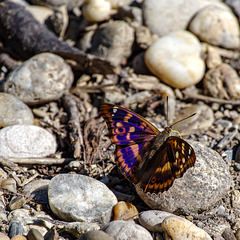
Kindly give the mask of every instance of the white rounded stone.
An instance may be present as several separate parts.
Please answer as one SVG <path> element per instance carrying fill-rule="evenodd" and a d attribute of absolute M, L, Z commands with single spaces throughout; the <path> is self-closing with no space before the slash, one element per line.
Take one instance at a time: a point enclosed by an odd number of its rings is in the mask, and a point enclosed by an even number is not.
<path fill-rule="evenodd" d="M 109 18 L 111 13 L 111 3 L 107 0 L 86 0 L 86 2 L 84 6 L 83 7 L 83 15 L 88 21 L 95 22 L 100 22 Z"/>
<path fill-rule="evenodd" d="M 237 19 L 230 10 L 224 9 L 214 6 L 208 6 L 202 10 L 195 16 L 190 24 L 189 29 L 192 32 L 201 40 L 214 45 L 232 49 L 240 47 L 240 35 L 239 24 Z"/>
<path fill-rule="evenodd" d="M 200 43 L 194 35 L 187 31 L 177 31 L 156 40 L 148 49 L 145 54 L 145 61 L 147 66 L 152 73 L 158 77 L 165 83 L 173 87 L 178 88 L 185 88 L 195 84 L 199 82 L 202 78 L 204 74 L 205 69 L 205 65 L 204 61 L 200 58 L 201 48 Z"/>
<path fill-rule="evenodd" d="M 143 3 L 143 14 L 146 26 L 150 28 L 151 32 L 160 36 L 163 36 L 171 32 L 179 30 L 183 30 L 187 28 L 190 21 L 197 12 L 206 6 L 211 5 L 218 6 L 222 8 L 227 8 L 227 6 L 223 3 L 218 0 L 159 0 L 145 0 Z"/>
<path fill-rule="evenodd" d="M 175 240 L 212 240 L 212 238 L 202 229 L 196 226 L 192 223 L 186 219 L 176 216 L 172 216 L 165 218 L 163 222 L 162 223 L 162 227 L 171 238 Z"/>
<path fill-rule="evenodd" d="M 0 130 L 0 155 L 7 157 L 23 158 L 32 157 L 45 157 L 55 153 L 57 145 L 55 139 L 49 132 L 42 128 L 37 126 L 29 125 L 15 125 L 13 126 L 6 127 Z"/>

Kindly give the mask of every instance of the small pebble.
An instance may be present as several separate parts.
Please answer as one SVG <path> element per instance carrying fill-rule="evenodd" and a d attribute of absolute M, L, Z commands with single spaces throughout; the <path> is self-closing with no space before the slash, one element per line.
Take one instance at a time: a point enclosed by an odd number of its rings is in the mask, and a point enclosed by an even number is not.
<path fill-rule="evenodd" d="M 104 227 L 105 228 L 101 229 L 110 235 L 116 240 L 128 239 L 135 240 L 153 240 L 152 236 L 151 235 L 146 229 L 141 226 L 130 221 L 116 220 L 115 220 L 104 226 Z"/>
<path fill-rule="evenodd" d="M 44 239 L 41 233 L 36 229 L 32 229 L 34 228 L 30 229 L 27 235 L 28 240 L 43 240 Z"/>
<path fill-rule="evenodd" d="M 34 123 L 34 118 L 33 114 L 31 110 L 28 106 L 18 99 L 12 95 L 10 94 L 4 93 L 0 93 L 0 127 L 4 127 L 12 125 L 22 124 L 26 124 L 33 125 Z"/>
<path fill-rule="evenodd" d="M 100 230 L 92 230 L 87 232 L 82 235 L 81 236 L 78 240 L 114 240 L 114 238 L 108 234 Z"/>
<path fill-rule="evenodd" d="M 227 9 L 221 7 L 213 6 L 209 6 L 204 8 L 197 13 L 194 17 L 190 24 L 189 29 L 192 32 L 197 36 L 198 36 L 200 40 L 210 43 L 210 44 L 232 49 L 238 48 L 240 44 L 240 36 L 238 20 L 237 19 L 232 12 Z"/>
<path fill-rule="evenodd" d="M 27 240 L 27 238 L 22 235 L 17 235 L 13 237 L 12 236 L 11 240 Z"/>
<path fill-rule="evenodd" d="M 10 238 L 3 233 L 0 232 L 0 240 L 10 240 Z"/>
<path fill-rule="evenodd" d="M 177 240 L 212 240 L 212 239 L 205 231 L 200 228 L 199 228 L 189 221 L 183 218 L 176 216 L 172 216 L 165 218 L 163 222 L 162 221 L 162 226 L 164 230 L 172 239 Z"/>
<path fill-rule="evenodd" d="M 222 234 L 223 238 L 226 240 L 236 240 L 236 238 L 234 234 L 231 229 L 226 229 Z"/>
<path fill-rule="evenodd" d="M 141 213 L 139 217 L 139 221 L 141 225 L 150 231 L 155 232 L 163 232 L 162 225 L 161 227 L 162 222 L 166 217 L 170 216 L 174 216 L 174 214 L 157 210 L 149 210 Z"/>
<path fill-rule="evenodd" d="M 0 187 L 8 190 L 9 191 L 14 192 L 15 194 L 16 190 L 16 181 L 12 178 L 7 178 L 9 179 L 0 180 Z"/>
<path fill-rule="evenodd" d="M 121 201 L 114 206 L 113 211 L 113 219 L 116 220 L 127 220 L 132 219 L 137 216 L 138 216 L 138 211 L 136 207 L 133 204 Z"/>

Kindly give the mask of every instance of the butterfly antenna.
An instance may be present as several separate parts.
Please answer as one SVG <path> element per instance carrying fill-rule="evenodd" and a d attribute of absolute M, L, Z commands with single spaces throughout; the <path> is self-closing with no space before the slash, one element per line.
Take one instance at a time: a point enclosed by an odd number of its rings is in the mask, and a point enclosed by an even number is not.
<path fill-rule="evenodd" d="M 197 114 L 196 112 L 191 115 L 176 122 L 172 124 L 169 128 L 171 128 L 178 123 L 192 117 Z"/>
<path fill-rule="evenodd" d="M 168 95 L 167 93 L 166 99 L 167 109 L 166 117 L 167 123 L 167 127 L 169 125 L 168 112 L 169 112 L 168 105 Z"/>

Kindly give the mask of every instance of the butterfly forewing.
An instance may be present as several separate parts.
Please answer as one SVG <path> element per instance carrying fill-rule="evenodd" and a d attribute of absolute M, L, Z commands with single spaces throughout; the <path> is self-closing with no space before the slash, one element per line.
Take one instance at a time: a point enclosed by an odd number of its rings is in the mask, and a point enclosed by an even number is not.
<path fill-rule="evenodd" d="M 106 122 L 108 126 L 109 136 L 113 143 L 117 145 L 115 152 L 115 158 L 116 162 L 124 176 L 133 183 L 137 183 L 138 179 L 136 179 L 135 174 L 139 164 L 142 160 L 141 156 L 141 152 L 145 149 L 151 139 L 155 137 L 159 132 L 159 130 L 146 120 L 139 115 L 130 111 L 130 110 L 115 105 L 109 104 L 103 104 L 101 108 L 101 113 Z"/>

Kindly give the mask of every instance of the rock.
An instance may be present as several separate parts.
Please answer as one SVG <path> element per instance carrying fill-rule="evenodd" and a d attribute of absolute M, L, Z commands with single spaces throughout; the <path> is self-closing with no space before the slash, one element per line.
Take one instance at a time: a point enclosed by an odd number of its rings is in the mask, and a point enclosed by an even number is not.
<path fill-rule="evenodd" d="M 7 157 L 23 158 L 32 157 L 45 157 L 51 154 L 55 153 L 57 145 L 55 140 L 53 136 L 49 132 L 44 129 L 40 127 L 29 125 L 16 125 L 12 126 L 6 127 L 0 130 L 0 143 L 1 141 L 0 150 L 0 155 Z"/>
<path fill-rule="evenodd" d="M 148 230 L 154 232 L 163 232 L 163 230 L 161 225 L 164 219 L 169 216 L 175 216 L 175 215 L 170 213 L 157 210 L 147 210 L 149 211 L 145 211 L 141 213 L 140 212 L 139 219 L 139 223 Z"/>
<path fill-rule="evenodd" d="M 109 0 L 111 4 L 112 8 L 117 9 L 122 6 L 126 5 L 130 5 L 132 2 L 132 0 Z"/>
<path fill-rule="evenodd" d="M 17 197 L 13 197 L 10 202 L 8 206 L 8 209 L 12 211 L 13 210 L 21 208 L 25 203 L 26 201 L 24 196 L 15 196 Z"/>
<path fill-rule="evenodd" d="M 226 240 L 236 240 L 236 236 L 235 238 L 234 234 L 231 229 L 225 229 L 225 230 L 222 234 L 223 238 Z"/>
<path fill-rule="evenodd" d="M 138 216 L 138 211 L 136 207 L 133 204 L 121 201 L 114 206 L 113 211 L 113 219 L 116 220 L 127 220 L 132 219 L 137 216 Z"/>
<path fill-rule="evenodd" d="M 10 240 L 10 238 L 3 233 L 0 233 L 0 239 L 3 240 Z"/>
<path fill-rule="evenodd" d="M 189 221 L 183 218 L 176 216 L 172 216 L 165 218 L 166 219 L 162 222 L 162 226 L 165 231 L 172 239 L 177 240 L 212 240 L 212 239 L 205 231 L 200 228 L 199 228 Z"/>
<path fill-rule="evenodd" d="M 8 175 L 7 174 L 1 167 L 0 169 L 0 180 L 7 179 Z"/>
<path fill-rule="evenodd" d="M 235 208 L 240 209 L 240 191 L 238 190 L 233 190 L 232 193 L 231 197 L 232 207 Z"/>
<path fill-rule="evenodd" d="M 220 1 L 204 0 L 194 0 L 196 1 L 188 0 L 145 0 L 142 7 L 145 24 L 150 28 L 151 32 L 160 36 L 163 36 L 170 33 L 178 30 L 182 30 L 186 29 L 190 21 L 195 14 L 201 9 L 209 5 L 219 6 L 223 8 L 228 8 L 225 4 L 218 2 Z"/>
<path fill-rule="evenodd" d="M 61 219 L 65 221 L 77 221 L 90 222 L 102 224 L 107 224 L 110 220 L 111 214 L 113 206 L 118 202 L 114 194 L 102 183 L 92 178 L 83 175 L 71 174 L 60 174 L 53 178 L 50 182 L 48 192 L 49 204 L 52 211 L 56 215 Z"/>
<path fill-rule="evenodd" d="M 96 231 L 98 230 L 93 230 L 89 231 L 82 235 L 78 240 L 114 240 L 114 238 L 106 233 L 100 230 Z"/>
<path fill-rule="evenodd" d="M 63 229 L 64 231 L 69 233 L 75 237 L 77 238 L 79 237 L 86 232 L 94 230 L 99 230 L 100 228 L 97 223 L 83 222 L 73 222 L 69 223 L 65 223 Z"/>
<path fill-rule="evenodd" d="M 237 18 L 233 15 L 232 11 L 215 6 L 208 6 L 197 13 L 194 17 L 189 26 L 189 30 L 195 34 L 201 40 L 213 45 L 220 46 L 226 48 L 234 49 L 239 47 L 240 43 L 240 35 L 239 24 Z"/>
<path fill-rule="evenodd" d="M 204 104 L 193 104 L 191 105 L 186 107 L 177 112 L 174 122 L 180 121 L 181 120 L 193 114 L 193 112 L 197 114 L 190 118 L 180 122 L 173 126 L 173 129 L 179 131 L 183 136 L 188 135 L 195 131 L 195 132 L 201 130 L 205 130 L 212 126 L 214 121 L 214 115 L 213 111 L 208 105 Z"/>
<path fill-rule="evenodd" d="M 66 64 L 62 58 L 57 55 L 50 53 L 42 53 L 37 55 L 36 55 L 26 61 L 12 72 L 9 75 L 4 85 L 4 91 L 13 95 L 29 105 L 33 105 L 40 104 L 48 102 L 59 99 L 71 86 L 73 82 L 73 74 L 69 65 Z"/>
<path fill-rule="evenodd" d="M 204 146 L 198 142 L 192 141 L 188 141 L 195 151 L 196 157 L 196 161 L 193 167 L 190 168 L 184 173 L 183 177 L 175 179 L 172 186 L 165 192 L 156 194 L 144 193 L 137 184 L 135 187 L 138 194 L 147 205 L 153 209 L 157 209 L 169 212 L 174 212 L 179 209 L 183 209 L 195 212 L 207 209 L 218 201 L 228 193 L 231 184 L 229 171 L 225 162 L 219 154 L 213 150 Z"/>
<path fill-rule="evenodd" d="M 99 57 L 102 57 L 109 61 L 114 65 L 117 66 L 125 63 L 127 58 L 131 55 L 132 51 L 132 45 L 134 41 L 134 32 L 133 28 L 129 26 L 130 25 L 123 21 L 111 21 L 100 25 L 100 26 L 93 36 L 92 41 L 92 45 L 91 54 L 95 55 Z"/>
<path fill-rule="evenodd" d="M 142 240 L 151 240 L 153 239 L 151 235 L 146 229 L 139 225 L 129 221 L 117 220 L 111 222 L 105 226 L 104 226 L 102 230 L 104 231 L 113 237 L 114 237 L 115 240 L 119 240 L 126 239 L 137 240 L 141 239 Z"/>
<path fill-rule="evenodd" d="M 44 239 L 41 233 L 36 229 L 30 229 L 27 235 L 28 240 L 43 240 Z"/>
<path fill-rule="evenodd" d="M 33 199 L 37 202 L 48 204 L 48 187 L 50 180 L 44 179 L 38 179 L 40 180 L 35 180 L 29 183 L 23 188 L 23 192 L 26 193 L 28 193 L 29 197 L 31 194 L 35 194 L 34 195 Z"/>
<path fill-rule="evenodd" d="M 13 237 L 12 236 L 11 240 L 27 240 L 27 238 L 22 235 L 17 235 Z"/>
<path fill-rule="evenodd" d="M 51 9 L 47 7 L 34 5 L 30 5 L 25 8 L 36 18 L 34 19 L 38 20 L 41 24 L 45 24 L 45 22 L 50 16 L 54 14 L 54 11 Z"/>
<path fill-rule="evenodd" d="M 210 69 L 206 74 L 203 80 L 204 93 L 211 96 L 216 98 L 229 99 L 240 99 L 240 79 L 237 73 L 230 65 L 224 63 L 213 69 Z"/>
<path fill-rule="evenodd" d="M 38 212 L 32 208 L 28 210 L 26 209 L 20 209 L 14 210 L 9 213 L 8 218 L 9 222 L 14 223 L 15 223 L 13 234 L 10 237 L 17 234 L 22 235 L 27 235 L 30 229 L 37 229 L 41 234 L 43 236 L 47 233 L 47 228 L 51 228 L 54 226 L 51 222 L 52 220 L 48 214 L 47 216 L 44 212 L 40 211 Z M 41 225 L 37 225 L 36 223 L 36 219 L 42 219 L 38 221 L 42 223 Z"/>
<path fill-rule="evenodd" d="M 207 55 L 206 60 L 206 64 L 208 69 L 216 68 L 217 67 L 222 64 L 222 60 L 220 55 L 218 51 L 213 47 L 209 45 L 207 45 L 206 48 Z"/>
<path fill-rule="evenodd" d="M 185 88 L 198 83 L 202 78 L 204 74 L 205 68 L 204 61 L 200 58 L 201 48 L 200 43 L 194 35 L 189 32 L 185 31 L 177 31 L 165 36 L 160 38 L 153 43 L 147 50 L 145 54 L 145 62 L 150 71 L 164 82 L 172 87 L 179 88 Z"/>
<path fill-rule="evenodd" d="M 33 125 L 34 123 L 34 118 L 33 114 L 31 110 L 28 106 L 18 99 L 12 95 L 10 94 L 4 93 L 0 93 L 0 127 L 4 127 L 12 125 L 22 124 L 29 125 Z"/>
<path fill-rule="evenodd" d="M 16 186 L 16 182 L 13 178 L 10 178 L 6 179 L 0 180 L 0 188 L 7 189 L 7 190 L 15 193 L 17 192 Z"/>
<path fill-rule="evenodd" d="M 19 222 L 21 221 L 12 221 L 10 224 L 9 235 L 12 240 L 14 236 L 16 236 L 23 235 L 24 231 L 21 223 Z M 17 236 L 16 239 L 18 239 Z"/>
<path fill-rule="evenodd" d="M 100 22 L 104 20 L 106 20 L 110 18 L 111 10 L 111 3 L 107 0 L 86 0 L 84 5 L 83 8 L 83 14 L 84 18 L 91 22 Z"/>
<path fill-rule="evenodd" d="M 239 0 L 225 0 L 224 2 L 230 6 L 233 10 L 233 12 L 237 14 L 238 17 L 240 17 L 240 4 Z"/>
<path fill-rule="evenodd" d="M 72 10 L 76 8 L 78 8 L 83 4 L 84 0 L 46 0 L 31 0 L 31 4 L 45 6 L 55 9 L 59 8 L 60 6 L 65 5 L 67 6 L 68 10 Z"/>

